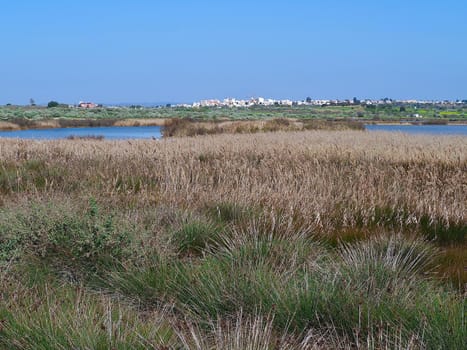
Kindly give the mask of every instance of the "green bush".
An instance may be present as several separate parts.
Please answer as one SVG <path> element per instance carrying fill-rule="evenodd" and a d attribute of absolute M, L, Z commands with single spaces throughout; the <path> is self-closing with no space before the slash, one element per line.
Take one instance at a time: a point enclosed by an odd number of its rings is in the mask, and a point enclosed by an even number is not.
<path fill-rule="evenodd" d="M 101 214 L 97 204 L 92 198 L 85 213 L 76 212 L 74 208 L 65 208 L 52 205 L 33 205 L 25 209 L 25 212 L 12 213 L 7 210 L 0 212 L 0 254 L 4 261 L 20 256 L 19 251 L 23 254 L 30 254 L 45 259 L 52 260 L 66 266 L 80 267 L 84 270 L 91 271 L 104 264 L 114 260 L 121 260 L 128 256 L 132 253 L 131 246 L 131 233 L 126 228 L 116 224 L 114 217 L 110 214 Z"/>

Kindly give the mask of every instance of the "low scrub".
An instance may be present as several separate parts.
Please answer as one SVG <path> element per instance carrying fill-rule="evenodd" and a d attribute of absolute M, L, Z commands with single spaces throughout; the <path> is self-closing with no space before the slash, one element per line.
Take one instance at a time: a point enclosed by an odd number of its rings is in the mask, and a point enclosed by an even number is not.
<path fill-rule="evenodd" d="M 101 135 L 71 135 L 66 138 L 66 139 L 71 140 L 103 140 L 105 136 Z"/>
<path fill-rule="evenodd" d="M 0 258 L 5 263 L 29 255 L 49 260 L 58 265 L 57 268 L 64 269 L 70 268 L 82 270 L 88 272 L 96 269 L 100 266 L 115 260 L 121 260 L 133 253 L 130 245 L 132 234 L 130 230 L 117 224 L 111 214 L 100 214 L 98 206 L 94 200 L 90 200 L 88 209 L 80 213 L 73 210 L 77 208 L 61 207 L 50 203 L 26 208 L 25 212 L 16 213 L 5 210 L 0 211 Z"/>

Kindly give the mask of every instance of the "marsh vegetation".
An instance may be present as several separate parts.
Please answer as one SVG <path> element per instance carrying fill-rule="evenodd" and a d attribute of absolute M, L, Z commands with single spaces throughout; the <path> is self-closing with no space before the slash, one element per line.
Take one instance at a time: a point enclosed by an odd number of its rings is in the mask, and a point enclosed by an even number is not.
<path fill-rule="evenodd" d="M 276 132 L 272 133 L 213 135 L 152 141 L 63 140 L 59 141 L 0 140 L 0 347 L 15 349 L 333 349 L 460 349 L 466 344 L 467 222 L 467 141 L 465 137 L 408 136 L 354 131 Z"/>
<path fill-rule="evenodd" d="M 230 107 L 204 107 L 196 108 L 174 107 L 145 108 L 136 106 L 128 107 L 71 108 L 62 106 L 51 108 L 33 106 L 0 106 L 0 130 L 8 130 L 38 128 L 78 127 L 107 126 L 157 126 L 164 125 L 169 119 L 178 119 L 205 122 L 246 121 L 247 120 L 268 122 L 274 119 L 281 120 L 289 120 L 295 123 L 306 123 L 316 121 L 327 124 L 323 121 L 343 122 L 358 121 L 362 123 L 375 122 L 391 122 L 408 121 L 416 123 L 430 124 L 465 123 L 467 119 L 467 109 L 465 104 L 455 105 L 422 105 L 412 104 L 396 105 L 382 105 L 315 106 L 261 106 L 228 108 Z"/>

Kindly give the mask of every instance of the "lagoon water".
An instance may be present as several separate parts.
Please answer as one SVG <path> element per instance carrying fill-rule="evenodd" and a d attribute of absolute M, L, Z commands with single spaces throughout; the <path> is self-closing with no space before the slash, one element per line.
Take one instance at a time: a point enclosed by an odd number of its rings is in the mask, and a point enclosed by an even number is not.
<path fill-rule="evenodd" d="M 101 136 L 105 139 L 150 139 L 154 138 L 158 139 L 162 137 L 161 127 L 157 126 L 132 126 L 130 127 L 95 127 L 73 128 L 40 129 L 23 130 L 15 131 L 0 131 L 0 137 L 28 139 L 63 139 L 72 136 L 82 137 L 89 136 Z"/>
<path fill-rule="evenodd" d="M 375 125 L 369 124 L 365 126 L 367 131 L 378 131 L 397 132 L 411 134 L 424 134 L 447 135 L 458 135 L 467 136 L 467 125 L 418 125 L 404 124 L 396 125 L 398 124 L 390 125 Z"/>
<path fill-rule="evenodd" d="M 162 138 L 161 127 L 157 126 L 134 126 L 130 127 L 95 127 L 73 128 L 39 129 L 12 131 L 0 131 L 0 137 L 28 139 L 63 139 L 72 136 L 82 137 L 89 136 L 101 136 L 105 139 L 157 139 Z M 369 125 L 364 125 L 368 131 L 379 131 L 396 132 L 414 134 L 458 135 L 467 136 L 467 125 L 406 125 L 402 124 L 398 125 Z"/>

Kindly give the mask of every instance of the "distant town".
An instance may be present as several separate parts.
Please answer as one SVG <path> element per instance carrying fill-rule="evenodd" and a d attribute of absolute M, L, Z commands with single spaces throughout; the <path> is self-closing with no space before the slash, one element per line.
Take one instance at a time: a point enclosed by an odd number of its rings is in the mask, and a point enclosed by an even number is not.
<path fill-rule="evenodd" d="M 248 99 L 226 98 L 222 100 L 216 99 L 207 99 L 198 101 L 191 103 L 179 103 L 173 104 L 169 103 L 163 104 L 154 104 L 150 107 L 194 108 L 211 107 L 218 107 L 245 108 L 259 106 L 341 106 L 364 105 L 370 106 L 375 105 L 433 105 L 456 106 L 467 105 L 467 99 L 461 100 L 418 100 L 414 99 L 398 100 L 389 98 L 375 99 L 363 99 L 361 100 L 357 98 L 340 100 L 338 99 L 313 99 L 309 97 L 302 100 L 280 99 L 276 99 L 260 97 L 253 97 Z M 73 107 L 89 109 L 104 107 L 104 105 L 92 102 L 85 102 L 81 101 L 76 105 L 70 105 L 67 107 Z M 112 108 L 126 107 L 141 108 L 148 107 L 148 105 L 128 104 L 130 105 L 105 105 L 105 107 L 114 107 Z"/>
<path fill-rule="evenodd" d="M 105 104 L 88 101 L 81 101 L 76 104 L 72 104 L 60 103 L 56 101 L 49 101 L 45 106 L 50 108 L 57 107 L 84 109 L 113 108 L 129 108 L 133 109 L 154 108 L 217 108 L 240 108 L 285 106 L 283 107 L 303 106 L 323 107 L 330 106 L 364 106 L 368 107 L 385 106 L 412 106 L 417 107 L 430 106 L 434 106 L 447 108 L 452 107 L 467 107 L 467 99 L 447 100 L 425 100 L 409 99 L 401 100 L 389 98 L 373 99 L 359 99 L 355 97 L 351 99 L 315 99 L 308 97 L 302 100 L 282 99 L 278 99 L 259 97 L 252 97 L 244 99 L 231 98 L 219 99 L 206 99 L 190 103 L 143 103 L 145 104 L 133 103 Z M 32 97 L 28 106 L 35 107 L 42 107 L 45 105 L 36 105 Z M 20 107 L 22 106 L 6 103 L 5 107 Z"/>
<path fill-rule="evenodd" d="M 214 99 L 203 100 L 189 104 L 177 104 L 172 106 L 175 107 L 195 108 L 202 107 L 241 107 L 264 106 L 337 106 L 360 105 L 374 105 L 397 104 L 408 104 L 433 105 L 437 104 L 454 105 L 460 105 L 467 104 L 467 100 L 454 100 L 456 101 L 443 100 L 439 101 L 435 100 L 395 100 L 388 98 L 379 99 L 375 100 L 371 99 L 366 99 L 360 100 L 357 98 L 341 100 L 313 99 L 309 97 L 303 100 L 275 99 L 259 97 L 254 97 L 256 98 L 244 99 L 226 98 L 222 100 Z"/>

